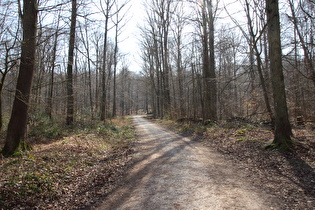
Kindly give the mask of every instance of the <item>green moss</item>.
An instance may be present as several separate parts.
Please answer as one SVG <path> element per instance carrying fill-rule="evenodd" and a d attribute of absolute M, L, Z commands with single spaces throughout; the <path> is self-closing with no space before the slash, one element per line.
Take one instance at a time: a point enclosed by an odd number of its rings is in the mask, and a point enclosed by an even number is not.
<path fill-rule="evenodd" d="M 245 140 L 245 137 L 242 136 L 242 137 L 236 139 L 235 142 L 240 142 Z"/>
<path fill-rule="evenodd" d="M 236 138 L 238 136 L 245 136 L 245 134 L 249 131 L 246 129 L 239 129 L 241 130 L 237 130 L 235 133 Z"/>
<path fill-rule="evenodd" d="M 271 144 L 266 145 L 265 148 L 267 150 L 275 150 L 283 152 L 291 152 L 292 150 L 292 144 L 290 143 L 286 143 L 284 142 L 280 143 L 274 140 Z"/>

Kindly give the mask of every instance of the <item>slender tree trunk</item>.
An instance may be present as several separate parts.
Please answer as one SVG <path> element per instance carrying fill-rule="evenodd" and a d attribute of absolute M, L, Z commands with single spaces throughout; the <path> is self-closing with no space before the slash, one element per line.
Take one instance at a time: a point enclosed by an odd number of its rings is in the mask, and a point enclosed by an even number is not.
<path fill-rule="evenodd" d="M 298 70 L 294 72 L 294 77 L 295 85 L 294 83 L 295 101 L 295 117 L 297 124 L 298 125 L 302 125 L 304 124 L 303 119 L 302 105 L 301 100 L 302 102 L 302 96 L 300 88 L 302 87 L 300 77 L 299 70 L 298 72 L 299 67 L 298 54 L 298 49 L 297 44 L 298 46 L 297 37 L 297 33 L 295 29 L 294 34 L 294 67 Z"/>
<path fill-rule="evenodd" d="M 262 61 L 258 51 L 257 46 L 255 46 L 256 55 L 257 63 L 258 72 L 260 80 L 261 85 L 262 87 L 264 100 L 269 117 L 271 121 L 271 124 L 274 125 L 274 118 L 271 107 L 267 91 L 267 89 L 265 81 L 263 74 L 262 67 Z"/>
<path fill-rule="evenodd" d="M 5 51 L 4 71 L 1 71 L 2 76 L 0 82 L 0 132 L 2 129 L 3 125 L 3 121 L 2 104 L 2 95 L 4 83 L 6 77 L 8 72 L 14 67 L 16 62 L 13 62 L 13 63 L 10 68 L 9 65 L 9 53 L 12 48 L 8 48 L 6 43 L 5 42 L 6 53 Z"/>
<path fill-rule="evenodd" d="M 59 15 L 58 20 L 57 27 L 54 39 L 53 51 L 51 63 L 51 68 L 50 83 L 48 99 L 47 106 L 47 113 L 50 119 L 52 119 L 53 100 L 53 98 L 54 83 L 55 65 L 57 49 L 57 45 L 59 33 L 59 20 L 60 16 Z"/>
<path fill-rule="evenodd" d="M 179 112 L 180 117 L 183 117 L 185 115 L 185 111 L 184 104 L 185 106 L 184 95 L 183 78 L 182 58 L 181 47 L 181 34 L 180 30 L 178 33 L 177 40 L 177 72 L 178 78 L 179 96 L 179 104 L 180 114 Z"/>
<path fill-rule="evenodd" d="M 6 75 L 7 74 L 3 74 L 1 79 L 0 86 L 0 131 L 2 130 L 3 124 L 3 120 L 2 105 L 2 95 L 3 87 Z"/>
<path fill-rule="evenodd" d="M 196 94 L 197 96 L 196 92 L 197 88 L 196 87 L 195 69 L 195 67 L 193 63 L 191 63 L 192 80 L 192 97 L 193 113 L 193 119 L 196 119 L 197 115 L 197 101 Z"/>
<path fill-rule="evenodd" d="M 132 112 L 132 110 L 135 110 L 133 109 L 137 107 L 134 107 L 134 103 L 130 100 L 128 100 L 128 103 L 126 112 L 129 116 Z M 128 82 L 127 93 L 128 91 L 128 98 L 134 98 L 134 97 L 131 90 L 131 83 L 130 79 L 127 78 Z M 137 91 L 136 102 L 138 99 L 138 93 Z"/>
<path fill-rule="evenodd" d="M 100 90 L 99 83 L 99 78 L 100 70 L 99 72 L 100 58 L 100 52 L 99 47 L 98 40 L 96 40 L 95 47 L 96 60 L 95 71 L 96 71 L 95 76 L 95 110 L 98 114 L 99 108 L 99 88 Z"/>
<path fill-rule="evenodd" d="M 100 120 L 103 121 L 105 120 L 106 110 L 106 100 L 107 96 L 106 91 L 106 67 L 107 51 L 107 47 L 108 29 L 109 13 L 110 7 L 109 3 L 110 4 L 109 0 L 107 0 L 106 3 L 106 9 L 104 12 L 105 20 L 104 39 L 103 55 L 102 72 L 102 81 L 101 79 L 102 85 L 102 90 L 101 105 L 100 107 L 101 111 Z"/>
<path fill-rule="evenodd" d="M 116 79 L 117 67 L 117 63 L 118 55 L 117 57 L 118 51 L 118 21 L 115 28 L 115 39 L 114 56 L 114 64 L 113 81 L 113 104 L 112 117 L 116 117 L 117 113 L 116 101 Z M 117 22 L 118 20 L 118 12 L 117 14 Z"/>
<path fill-rule="evenodd" d="M 66 124 L 68 125 L 72 125 L 74 120 L 74 103 L 73 82 L 73 66 L 74 54 L 75 38 L 76 26 L 77 8 L 77 4 L 76 0 L 72 0 L 72 1 L 71 24 L 70 29 L 69 50 L 68 55 L 67 78 L 67 111 Z"/>
<path fill-rule="evenodd" d="M 37 0 L 31 0 L 27 1 L 24 1 L 23 10 L 22 22 L 23 28 L 23 40 L 21 48 L 21 61 L 17 83 L 16 91 L 10 120 L 8 126 L 7 134 L 5 144 L 2 152 L 5 157 L 12 155 L 18 147 L 21 141 L 24 137 L 27 123 L 28 110 L 28 106 L 34 70 L 35 60 L 36 39 L 37 23 Z"/>
<path fill-rule="evenodd" d="M 107 63 L 107 71 L 105 85 L 106 83 L 106 89 L 105 87 L 106 92 L 106 96 L 105 117 L 109 115 L 108 110 L 110 106 L 111 102 L 111 92 L 112 94 L 111 87 L 112 79 L 113 75 L 112 70 L 113 63 L 114 61 L 113 54 L 111 51 L 109 56 L 108 54 Z"/>
<path fill-rule="evenodd" d="M 169 27 L 171 19 L 170 18 L 171 13 L 170 8 L 172 1 L 166 0 L 168 1 L 162 1 L 161 3 L 162 11 L 160 15 L 161 15 L 162 27 L 161 25 L 162 30 L 161 35 L 161 53 L 163 69 L 162 71 L 163 97 L 163 116 L 165 115 L 170 116 L 171 112 L 171 101 L 170 80 L 170 76 L 169 55 L 168 43 L 169 35 Z M 164 8 L 164 4 L 166 4 L 165 7 L 167 8 Z"/>
<path fill-rule="evenodd" d="M 170 69 L 168 59 L 169 59 L 168 46 L 168 33 L 165 33 L 164 42 L 164 48 L 163 46 L 164 51 L 164 55 L 163 62 L 164 66 L 163 71 L 163 81 L 164 87 L 163 85 L 164 99 L 164 111 L 167 116 L 170 116 L 171 112 L 171 102 L 170 83 Z"/>
<path fill-rule="evenodd" d="M 304 54 L 305 61 L 307 69 L 310 71 L 310 75 L 309 77 L 312 81 L 315 88 L 315 71 L 312 59 L 312 57 L 311 53 L 308 48 L 304 38 L 298 26 L 297 18 L 294 9 L 294 5 L 292 0 L 289 0 L 289 3 L 292 15 L 292 21 L 294 25 L 294 27 L 300 40 L 300 41 Z"/>
<path fill-rule="evenodd" d="M 172 70 L 170 67 L 170 78 L 172 90 L 171 93 L 172 91 L 172 96 L 173 100 L 171 100 L 170 115 L 173 120 L 175 116 L 175 120 L 177 118 L 178 114 L 175 110 L 176 110 L 177 106 L 176 96 L 176 92 L 175 90 L 176 86 L 175 83 L 176 85 L 175 79 L 172 72 Z M 173 105 L 172 103 L 173 101 Z"/>
<path fill-rule="evenodd" d="M 156 91 L 157 89 L 156 98 L 156 109 L 157 107 L 156 117 L 162 118 L 163 116 L 163 108 L 162 104 L 163 100 L 162 95 L 162 88 L 161 69 L 161 64 L 158 47 L 158 41 L 155 35 L 154 38 L 154 52 L 155 66 L 156 82 Z"/>
<path fill-rule="evenodd" d="M 206 1 L 204 0 L 204 5 L 202 9 L 202 28 L 203 32 L 202 37 L 202 43 L 203 48 L 202 57 L 202 66 L 204 81 L 203 80 L 204 86 L 204 94 L 202 94 L 201 98 L 204 98 L 204 103 L 206 104 L 202 104 L 202 114 L 203 120 L 211 119 L 210 118 L 210 109 L 205 109 L 206 105 L 210 105 L 211 101 L 210 88 L 210 80 L 209 76 L 210 68 L 209 62 L 210 64 L 209 55 L 209 51 L 208 36 L 208 32 L 206 18 L 207 18 L 206 13 Z"/>
<path fill-rule="evenodd" d="M 0 72 L 2 76 L 1 78 L 0 85 L 0 130 L 1 132 L 3 126 L 3 122 L 2 101 L 2 96 L 3 92 L 4 82 L 8 73 L 14 68 L 17 63 L 17 61 L 15 60 L 10 60 L 10 51 L 14 49 L 16 44 L 18 40 L 18 36 L 15 36 L 15 37 L 11 45 L 9 46 L 8 47 L 9 43 L 8 42 L 4 42 L 5 51 L 4 66 L 4 70 L 1 70 Z M 17 29 L 16 28 L 16 33 L 18 33 L 19 29 L 19 25 Z"/>
<path fill-rule="evenodd" d="M 268 29 L 269 52 L 270 60 L 271 77 L 272 81 L 273 93 L 275 112 L 275 128 L 274 139 L 273 144 L 278 148 L 282 150 L 288 150 L 292 144 L 291 137 L 292 133 L 291 126 L 289 120 L 286 98 L 284 79 L 283 73 L 282 60 L 280 29 L 279 11 L 278 0 L 266 0 L 266 6 Z"/>
<path fill-rule="evenodd" d="M 215 57 L 214 38 L 214 24 L 213 5 L 212 0 L 208 1 L 209 19 L 209 60 L 210 64 L 209 73 L 209 86 L 210 90 L 209 90 L 211 99 L 210 100 L 210 116 L 209 116 L 211 120 L 217 120 L 217 86 L 215 68 Z"/>
<path fill-rule="evenodd" d="M 255 67 L 254 50 L 253 48 L 254 40 L 251 33 L 251 36 L 249 42 L 249 59 L 250 63 L 249 72 L 251 85 L 249 86 L 251 87 L 250 92 L 251 96 L 251 100 L 256 100 L 255 91 Z"/>
<path fill-rule="evenodd" d="M 267 111 L 272 124 L 273 126 L 274 122 L 274 118 L 269 100 L 266 83 L 264 78 L 263 71 L 263 64 L 260 53 L 258 48 L 256 34 L 255 34 L 251 16 L 250 13 L 250 3 L 246 0 L 246 9 L 245 9 L 248 22 L 248 28 L 250 36 L 249 40 L 250 54 L 250 58 L 251 70 L 250 74 L 254 76 L 252 76 L 252 81 L 254 84 L 255 76 L 255 75 L 253 71 L 254 63 L 254 57 L 253 59 L 254 54 L 255 54 L 257 62 L 257 68 L 261 86 L 262 86 L 263 96 Z M 254 91 L 254 87 L 253 87 L 251 91 Z"/>
<path fill-rule="evenodd" d="M 88 78 L 89 96 L 89 100 L 91 116 L 92 120 L 94 117 L 94 110 L 93 101 L 92 84 L 91 67 L 91 63 L 90 48 L 88 32 L 88 28 L 86 25 L 85 29 L 85 33 L 86 41 L 84 44 L 86 49 L 87 55 L 88 74 Z"/>
<path fill-rule="evenodd" d="M 122 80 L 121 91 L 121 100 L 120 98 L 121 102 L 120 101 L 121 109 L 121 115 L 124 116 L 126 112 L 124 111 L 126 111 L 125 108 L 125 103 L 126 97 L 125 97 L 126 81 L 126 69 L 124 68 L 122 68 L 122 74 L 121 72 L 122 77 L 121 82 Z"/>

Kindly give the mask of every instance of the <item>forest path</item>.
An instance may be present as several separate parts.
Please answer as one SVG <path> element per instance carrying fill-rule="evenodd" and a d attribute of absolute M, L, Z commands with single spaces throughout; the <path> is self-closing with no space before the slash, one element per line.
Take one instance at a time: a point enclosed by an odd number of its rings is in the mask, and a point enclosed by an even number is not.
<path fill-rule="evenodd" d="M 133 119 L 136 127 L 136 131 L 139 139 L 136 148 L 133 164 L 126 173 L 126 178 L 123 184 L 112 192 L 102 204 L 97 209 L 212 209 L 272 209 L 272 199 L 267 195 L 251 185 L 251 180 L 248 179 L 246 172 L 239 169 L 229 161 L 225 160 L 223 156 L 213 151 L 197 142 L 168 130 L 140 116 L 135 116 Z"/>

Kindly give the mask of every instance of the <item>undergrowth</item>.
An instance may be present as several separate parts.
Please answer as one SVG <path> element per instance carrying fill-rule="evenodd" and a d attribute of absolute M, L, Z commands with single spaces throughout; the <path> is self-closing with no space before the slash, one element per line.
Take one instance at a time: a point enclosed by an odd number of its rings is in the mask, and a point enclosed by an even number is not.
<path fill-rule="evenodd" d="M 161 123 L 171 128 L 180 133 L 188 135 L 197 135 L 204 138 L 211 140 L 220 139 L 224 139 L 229 143 L 233 142 L 234 143 L 252 141 L 260 141 L 264 143 L 268 142 L 272 137 L 272 131 L 269 129 L 260 127 L 259 125 L 246 123 L 236 122 L 227 122 L 225 121 L 205 124 L 201 122 L 188 121 L 182 122 L 167 120 L 157 120 Z"/>
<path fill-rule="evenodd" d="M 58 200 L 64 199 L 63 206 L 70 200 L 74 199 L 75 195 L 79 193 L 80 187 L 85 186 L 92 185 L 96 175 L 101 170 L 106 170 L 112 174 L 122 163 L 116 163 L 116 159 L 121 158 L 130 152 L 130 148 L 135 139 L 135 132 L 130 120 L 123 118 L 114 119 L 105 123 L 97 121 L 89 122 L 77 122 L 72 128 L 68 128 L 57 123 L 53 123 L 45 119 L 38 119 L 29 132 L 30 143 L 33 148 L 31 151 L 25 151 L 19 150 L 14 157 L 3 159 L 0 158 L 0 209 L 21 208 L 47 208 L 54 203 L 59 206 L 62 205 Z M 113 156 L 117 157 L 109 162 L 103 161 Z M 105 177 L 107 172 L 101 172 Z M 100 164 L 105 164 L 105 166 L 100 167 Z"/>

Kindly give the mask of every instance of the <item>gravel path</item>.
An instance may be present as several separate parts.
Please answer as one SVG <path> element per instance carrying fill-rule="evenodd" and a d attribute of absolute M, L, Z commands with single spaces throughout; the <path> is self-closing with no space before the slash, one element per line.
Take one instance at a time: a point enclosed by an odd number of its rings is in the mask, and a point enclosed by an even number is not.
<path fill-rule="evenodd" d="M 226 160 L 223 156 L 196 142 L 163 128 L 158 125 L 139 116 L 135 116 L 134 121 L 139 140 L 134 157 L 134 163 L 130 170 L 126 172 L 126 178 L 123 184 L 111 193 L 98 209 L 212 209 L 277 209 L 272 207 L 272 199 L 259 189 L 252 186 L 252 182 L 248 177 L 248 172 L 240 170 L 237 166 Z"/>

